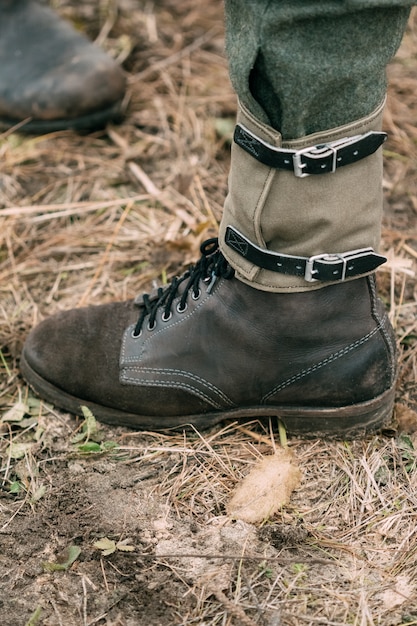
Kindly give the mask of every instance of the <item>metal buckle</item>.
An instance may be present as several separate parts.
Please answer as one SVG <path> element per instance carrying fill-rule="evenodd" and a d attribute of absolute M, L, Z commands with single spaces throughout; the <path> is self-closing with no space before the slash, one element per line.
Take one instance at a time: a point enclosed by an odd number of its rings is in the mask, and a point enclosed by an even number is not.
<path fill-rule="evenodd" d="M 347 265 L 349 258 L 347 258 L 342 254 L 326 254 L 314 255 L 310 257 L 306 260 L 306 264 L 304 278 L 308 282 L 314 282 L 320 279 L 314 278 L 314 274 L 318 274 L 318 270 L 314 270 L 314 263 L 318 260 L 326 262 L 330 264 L 336 264 L 340 262 L 343 264 L 342 275 L 338 280 L 344 281 L 346 277 L 346 271 Z M 349 255 L 351 253 L 346 253 Z"/>
<path fill-rule="evenodd" d="M 353 268 L 348 266 L 349 262 L 355 261 L 357 259 L 371 254 L 375 254 L 373 248 L 369 247 L 367 248 L 357 249 L 343 253 L 321 254 L 312 256 L 306 259 L 306 264 L 304 278 L 307 282 L 314 282 L 321 279 L 314 278 L 314 274 L 318 274 L 318 270 L 313 269 L 315 261 L 322 261 L 331 265 L 337 266 L 342 262 L 342 273 L 340 277 L 334 280 L 343 281 L 346 279 L 346 274 L 348 269 L 350 270 Z"/>
<path fill-rule="evenodd" d="M 304 178 L 311 175 L 307 172 L 302 171 L 307 167 L 307 164 L 302 161 L 302 156 L 307 155 L 313 159 L 324 159 L 332 155 L 332 168 L 328 173 L 333 173 L 336 171 L 337 155 L 337 148 L 332 146 L 329 144 L 322 144 L 298 150 L 292 155 L 293 161 L 294 173 L 296 177 Z"/>

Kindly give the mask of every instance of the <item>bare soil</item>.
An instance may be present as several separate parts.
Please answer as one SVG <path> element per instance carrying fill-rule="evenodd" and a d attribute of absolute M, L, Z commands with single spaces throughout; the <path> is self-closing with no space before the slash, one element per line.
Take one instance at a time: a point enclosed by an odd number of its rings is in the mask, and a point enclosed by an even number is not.
<path fill-rule="evenodd" d="M 200 242 L 216 233 L 226 189 L 230 142 L 236 106 L 225 63 L 222 2 L 163 1 L 55 1 L 57 10 L 122 62 L 129 75 L 127 110 L 123 124 L 86 136 L 65 132 L 35 138 L 8 132 L 0 137 L 0 243 L 0 622 L 2 626 L 120 626 L 241 625 L 278 626 L 319 625 L 395 626 L 417 624 L 417 397 L 416 388 L 417 128 L 417 21 L 414 13 L 402 47 L 389 69 L 390 87 L 385 126 L 391 137 L 385 151 L 385 212 L 382 246 L 390 261 L 378 273 L 380 290 L 396 330 L 400 354 L 396 415 L 390 428 L 375 436 L 354 442 L 290 441 L 304 478 L 287 507 L 258 526 L 230 519 L 225 510 L 234 488 L 258 461 L 279 446 L 275 423 L 226 423 L 206 432 L 140 433 L 99 425 L 96 432 L 86 433 L 86 419 L 69 416 L 36 399 L 19 376 L 19 353 L 27 331 L 44 316 L 73 306 L 125 299 L 166 281 L 197 257 Z"/>

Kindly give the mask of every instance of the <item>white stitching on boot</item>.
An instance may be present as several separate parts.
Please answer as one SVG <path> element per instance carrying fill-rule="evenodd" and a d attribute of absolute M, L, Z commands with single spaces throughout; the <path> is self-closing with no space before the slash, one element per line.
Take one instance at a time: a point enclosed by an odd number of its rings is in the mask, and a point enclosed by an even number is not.
<path fill-rule="evenodd" d="M 289 386 L 295 382 L 305 377 L 311 373 L 323 367 L 354 350 L 361 345 L 365 343 L 379 331 L 380 327 L 378 326 L 365 336 L 348 346 L 332 354 L 316 364 L 291 377 L 278 385 L 261 399 L 261 402 L 265 402 L 276 393 Z"/>

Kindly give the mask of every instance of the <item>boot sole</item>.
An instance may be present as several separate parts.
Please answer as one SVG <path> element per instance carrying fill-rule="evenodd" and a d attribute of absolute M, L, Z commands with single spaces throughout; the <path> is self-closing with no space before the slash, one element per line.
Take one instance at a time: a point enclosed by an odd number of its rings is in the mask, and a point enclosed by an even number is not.
<path fill-rule="evenodd" d="M 107 123 L 111 121 L 116 123 L 121 122 L 123 118 L 122 103 L 119 102 L 107 108 L 90 114 L 71 119 L 43 120 L 32 120 L 22 124 L 23 120 L 15 120 L 8 118 L 0 118 L 0 131 L 6 131 L 16 126 L 18 127 L 16 131 L 21 134 L 34 134 L 39 135 L 66 130 L 72 130 L 80 132 L 90 132 L 95 130 L 99 130 L 105 127 Z"/>
<path fill-rule="evenodd" d="M 392 418 L 395 394 L 395 386 L 373 399 L 364 402 L 342 407 L 261 406 L 239 408 L 205 414 L 160 417 L 139 415 L 104 406 L 77 398 L 59 389 L 38 375 L 28 364 L 23 354 L 19 365 L 23 376 L 36 393 L 55 406 L 76 415 L 82 415 L 81 406 L 87 406 L 98 420 L 109 424 L 143 430 L 153 430 L 182 429 L 193 426 L 198 429 L 205 429 L 211 427 L 224 420 L 234 420 L 275 417 L 281 419 L 289 435 L 307 438 L 353 439 L 376 432 L 389 424 Z"/>

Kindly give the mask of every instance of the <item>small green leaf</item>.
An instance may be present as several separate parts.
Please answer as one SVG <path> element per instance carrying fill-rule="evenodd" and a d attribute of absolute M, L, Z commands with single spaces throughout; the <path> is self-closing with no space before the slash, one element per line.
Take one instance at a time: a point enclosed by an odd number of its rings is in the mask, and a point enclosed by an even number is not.
<path fill-rule="evenodd" d="M 87 434 L 87 438 L 89 438 L 98 431 L 98 426 L 95 418 L 92 412 L 89 408 L 85 406 L 81 406 L 82 413 L 85 419 L 85 423 L 84 427 Z"/>
<path fill-rule="evenodd" d="M 280 444 L 282 448 L 287 448 L 288 444 L 286 430 L 285 426 L 281 419 L 278 418 L 278 429 L 280 441 Z"/>
<path fill-rule="evenodd" d="M 40 410 L 45 407 L 49 407 L 52 408 L 52 405 L 43 400 L 41 400 L 37 397 L 30 395 L 29 395 L 27 399 L 27 403 L 29 408 L 30 414 L 35 416 L 39 415 Z"/>
<path fill-rule="evenodd" d="M 9 492 L 13 494 L 19 494 L 22 489 L 22 485 L 19 481 L 15 481 L 11 483 L 9 487 Z"/>
<path fill-rule="evenodd" d="M 39 605 L 26 623 L 25 626 L 38 626 L 41 615 L 42 609 Z"/>
<path fill-rule="evenodd" d="M 85 433 L 86 432 L 82 431 L 80 432 L 79 432 L 71 438 L 71 443 L 76 444 L 80 442 L 85 440 Z"/>
<path fill-rule="evenodd" d="M 82 441 L 87 442 L 97 433 L 99 429 L 95 418 L 93 414 L 89 408 L 85 406 L 80 406 L 85 420 L 82 425 L 82 430 L 78 433 L 72 438 L 71 442 L 75 444 Z"/>
<path fill-rule="evenodd" d="M 83 444 L 78 445 L 77 448 L 79 452 L 86 453 L 94 453 L 101 452 L 102 450 L 101 445 L 95 442 L 90 441 Z"/>
<path fill-rule="evenodd" d="M 75 562 L 81 553 L 81 550 L 78 546 L 72 545 L 64 550 L 62 554 L 58 556 L 56 562 L 52 563 L 48 562 L 43 565 L 45 570 L 50 572 L 59 571 L 64 571 L 68 570 L 71 565 Z"/>
<path fill-rule="evenodd" d="M 129 544 L 130 539 L 126 539 L 119 542 L 117 542 L 116 546 L 117 550 L 125 552 L 131 552 L 135 550 L 135 547 Z"/>
<path fill-rule="evenodd" d="M 400 448 L 404 450 L 414 451 L 414 446 L 412 440 L 409 435 L 405 433 L 401 433 L 398 439 L 398 443 Z"/>
<path fill-rule="evenodd" d="M 112 441 L 104 441 L 103 443 L 102 441 L 101 447 L 103 451 L 109 451 L 117 449 L 119 447 L 117 443 Z"/>
<path fill-rule="evenodd" d="M 107 556 L 117 551 L 126 552 L 131 552 L 135 550 L 135 546 L 129 545 L 130 539 L 125 539 L 121 541 L 117 542 L 106 537 L 105 537 L 93 543 L 94 547 L 102 551 L 102 556 Z"/>
<path fill-rule="evenodd" d="M 108 537 L 104 537 L 93 544 L 95 548 L 96 548 L 102 551 L 102 556 L 107 556 L 115 552 L 117 548 L 116 546 L 116 542 L 107 538 Z"/>

